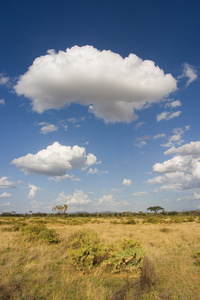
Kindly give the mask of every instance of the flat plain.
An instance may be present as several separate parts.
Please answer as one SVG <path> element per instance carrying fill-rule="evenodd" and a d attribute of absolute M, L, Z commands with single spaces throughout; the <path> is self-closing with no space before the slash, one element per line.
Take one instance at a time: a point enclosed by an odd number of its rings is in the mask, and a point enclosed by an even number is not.
<path fill-rule="evenodd" d="M 57 300 L 64 299 L 79 300 L 86 299 L 90 300 L 151 299 L 166 299 L 196 300 L 200 299 L 200 216 L 190 217 L 184 216 L 180 217 L 158 216 L 150 217 L 142 216 L 133 218 L 128 216 L 118 217 L 71 217 L 55 215 L 57 216 L 6 216 L 0 217 L 0 299 L 29 299 L 52 299 Z M 89 261 L 89 265 L 77 268 L 70 256 L 70 240 L 79 232 L 95 232 L 105 249 L 117 247 L 124 238 L 138 243 L 143 255 L 150 263 L 145 266 L 141 265 L 132 269 L 120 268 L 116 271 L 105 269 L 102 264 Z M 42 228 L 46 230 L 39 240 L 40 233 L 33 235 L 33 228 Z M 141 274 L 145 267 L 148 278 L 142 278 Z M 79 257 L 81 266 L 85 258 Z M 127 257 L 122 263 L 126 264 Z M 141 283 L 147 279 L 148 282 Z"/>

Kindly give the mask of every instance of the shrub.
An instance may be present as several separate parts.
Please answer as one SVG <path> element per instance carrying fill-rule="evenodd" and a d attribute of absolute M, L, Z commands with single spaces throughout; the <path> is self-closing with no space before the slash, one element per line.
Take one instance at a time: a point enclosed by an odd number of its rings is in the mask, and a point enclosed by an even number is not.
<path fill-rule="evenodd" d="M 81 230 L 71 235 L 69 239 L 69 247 L 72 249 L 69 249 L 69 253 L 73 264 L 77 270 L 86 271 L 90 270 L 91 269 L 95 266 L 100 264 L 103 260 L 106 254 L 105 249 L 103 246 L 101 241 L 98 235 L 95 231 L 91 230 Z"/>
<path fill-rule="evenodd" d="M 137 222 L 132 218 L 129 219 L 125 221 L 122 221 L 123 224 L 137 224 Z"/>
<path fill-rule="evenodd" d="M 195 221 L 195 217 L 191 216 L 188 216 L 187 218 L 187 222 L 194 222 Z"/>
<path fill-rule="evenodd" d="M 171 229 L 167 228 L 168 227 L 164 227 L 160 229 L 160 232 L 168 233 L 171 232 Z"/>
<path fill-rule="evenodd" d="M 122 271 L 127 271 L 131 272 L 133 271 L 137 273 L 138 272 L 141 265 L 143 256 L 144 254 L 143 250 L 141 248 L 139 243 L 134 241 L 133 240 L 124 238 L 118 246 L 114 245 L 110 245 L 107 250 L 107 259 L 103 262 L 103 266 L 109 271 L 113 273 L 118 273 Z"/>
<path fill-rule="evenodd" d="M 196 251 L 198 252 L 193 253 L 193 258 L 195 258 L 195 265 L 200 266 L 200 251 Z"/>
<path fill-rule="evenodd" d="M 25 226 L 21 228 L 23 235 L 27 236 L 26 237 L 26 240 L 29 241 L 33 242 L 36 241 L 42 241 L 50 243 L 58 243 L 59 241 L 57 233 L 53 229 L 49 229 L 44 225 L 33 225 L 29 226 Z"/>
<path fill-rule="evenodd" d="M 137 272 L 142 263 L 143 253 L 139 243 L 132 240 L 124 238 L 117 246 L 112 244 L 108 246 L 104 246 L 98 235 L 95 231 L 89 230 L 81 230 L 71 235 L 68 241 L 69 250 L 68 251 L 71 258 L 71 261 L 77 270 L 88 271 L 92 269 L 93 267 L 101 265 L 106 271 L 114 273 L 118 273 L 122 271 L 132 271 Z"/>
<path fill-rule="evenodd" d="M 156 224 L 164 222 L 163 221 L 161 218 L 157 217 L 148 217 L 142 221 L 144 222 L 142 223 L 149 223 Z"/>
<path fill-rule="evenodd" d="M 112 220 L 111 219 L 110 224 L 118 225 L 116 224 L 122 224 L 116 220 Z"/>

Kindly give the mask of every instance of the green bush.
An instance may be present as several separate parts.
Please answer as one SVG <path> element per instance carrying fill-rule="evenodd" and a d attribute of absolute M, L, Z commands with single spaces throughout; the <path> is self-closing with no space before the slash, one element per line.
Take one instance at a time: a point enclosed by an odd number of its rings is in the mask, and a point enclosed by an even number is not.
<path fill-rule="evenodd" d="M 171 229 L 167 228 L 168 227 L 164 227 L 160 229 L 160 232 L 168 233 L 171 232 Z"/>
<path fill-rule="evenodd" d="M 121 223 L 116 220 L 112 220 L 111 219 L 110 224 L 116 224 L 114 225 L 121 224 Z"/>
<path fill-rule="evenodd" d="M 119 245 L 110 245 L 107 249 L 107 259 L 103 262 L 103 266 L 109 271 L 112 273 L 118 273 L 122 271 L 136 272 L 136 274 L 139 270 L 141 266 L 144 253 L 144 252 L 141 248 L 140 244 L 130 239 L 124 238 L 120 243 Z"/>
<path fill-rule="evenodd" d="M 124 238 L 119 244 L 112 244 L 107 246 L 103 244 L 98 235 L 95 231 L 89 230 L 80 230 L 70 236 L 68 243 L 68 252 L 71 258 L 71 261 L 77 270 L 84 271 L 90 271 L 93 267 L 101 265 L 106 271 L 114 273 L 118 273 L 122 271 L 132 271 L 136 272 L 139 271 L 144 253 L 141 248 L 139 243 L 132 240 Z"/>
<path fill-rule="evenodd" d="M 134 220 L 136 219 L 131 218 L 123 222 L 123 224 L 136 224 L 138 223 Z"/>
<path fill-rule="evenodd" d="M 22 234 L 26 236 L 26 240 L 31 242 L 38 241 L 42 241 L 50 243 L 58 243 L 59 241 L 57 233 L 53 229 L 49 229 L 44 225 L 34 225 L 28 226 L 29 225 L 21 227 Z"/>
<path fill-rule="evenodd" d="M 194 222 L 195 221 L 195 217 L 191 216 L 188 216 L 187 218 L 187 222 Z"/>
<path fill-rule="evenodd" d="M 163 223 L 163 220 L 161 218 L 157 217 L 148 217 L 144 219 L 143 222 L 144 223 L 150 223 L 154 224 Z"/>
<path fill-rule="evenodd" d="M 193 253 L 193 257 L 195 260 L 195 265 L 200 266 L 200 251 L 196 251 L 198 252 Z"/>
<path fill-rule="evenodd" d="M 70 246 L 69 252 L 73 264 L 76 268 L 78 270 L 84 271 L 92 269 L 95 266 L 100 264 L 103 260 L 106 254 L 106 252 L 98 235 L 95 231 L 91 230 L 80 230 L 70 236 L 69 241 L 69 248 Z"/>

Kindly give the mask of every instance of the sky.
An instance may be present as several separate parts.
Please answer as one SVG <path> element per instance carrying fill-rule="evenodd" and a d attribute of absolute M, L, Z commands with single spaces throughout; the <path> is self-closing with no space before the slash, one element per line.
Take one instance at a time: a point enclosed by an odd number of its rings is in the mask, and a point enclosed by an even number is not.
<path fill-rule="evenodd" d="M 145 212 L 149 206 L 161 206 L 167 211 L 179 211 L 200 209 L 200 86 L 199 82 L 200 60 L 200 5 L 199 1 L 173 0 L 130 0 L 90 1 L 12 0 L 0 1 L 0 213 L 14 211 L 19 213 L 36 212 L 51 212 L 54 206 L 68 204 L 68 212 L 84 211 L 89 212 L 118 211 Z"/>

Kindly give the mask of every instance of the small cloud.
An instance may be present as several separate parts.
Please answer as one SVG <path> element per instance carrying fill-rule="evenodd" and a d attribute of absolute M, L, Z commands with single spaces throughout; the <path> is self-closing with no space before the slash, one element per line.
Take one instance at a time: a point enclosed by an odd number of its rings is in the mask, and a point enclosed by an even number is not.
<path fill-rule="evenodd" d="M 194 191 L 193 200 L 200 200 L 200 194 L 198 194 L 195 192 Z"/>
<path fill-rule="evenodd" d="M 198 76 L 197 77 L 197 72 L 194 67 L 186 63 L 183 66 L 183 74 L 178 78 L 188 78 L 187 82 L 186 83 L 186 87 L 188 87 L 192 82 L 196 80 Z"/>
<path fill-rule="evenodd" d="M 1 200 L 3 198 L 8 198 L 12 197 L 12 194 L 10 193 L 5 192 L 1 194 L 0 196 Z"/>
<path fill-rule="evenodd" d="M 87 174 L 87 175 L 92 174 L 98 174 L 99 172 L 97 168 L 91 169 L 93 168 L 90 168 Z"/>
<path fill-rule="evenodd" d="M 74 124 L 78 122 L 79 121 L 75 118 L 68 118 L 67 121 Z"/>
<path fill-rule="evenodd" d="M 135 126 L 135 130 L 137 130 L 146 123 L 144 122 L 138 122 Z"/>
<path fill-rule="evenodd" d="M 109 174 L 109 171 L 108 171 L 104 170 L 106 171 L 101 171 L 102 174 Z"/>
<path fill-rule="evenodd" d="M 29 183 L 29 186 L 30 190 L 28 196 L 28 198 L 32 199 L 33 198 L 34 198 L 37 191 L 41 191 L 41 188 L 36 186 Z"/>
<path fill-rule="evenodd" d="M 0 204 L 0 207 L 9 206 L 11 205 L 10 202 L 6 202 L 8 203 L 4 203 Z"/>
<path fill-rule="evenodd" d="M 185 131 L 181 128 L 174 128 L 173 131 L 174 134 L 170 137 L 168 142 L 167 144 L 163 144 L 160 146 L 167 147 L 172 147 L 174 145 L 181 145 L 184 141 L 185 140 L 181 139 L 182 136 L 184 132 Z"/>
<path fill-rule="evenodd" d="M 108 203 L 114 203 L 115 201 L 113 197 L 113 194 L 106 194 L 108 195 L 103 195 L 99 200 L 99 204 L 101 204 L 105 202 Z"/>
<path fill-rule="evenodd" d="M 132 184 L 132 180 L 130 179 L 123 179 L 122 185 L 127 186 L 133 185 Z"/>
<path fill-rule="evenodd" d="M 166 103 L 165 108 L 173 108 L 178 107 L 182 105 L 180 101 L 178 100 L 177 100 L 170 102 Z"/>
<path fill-rule="evenodd" d="M 191 125 L 186 125 L 185 127 L 185 131 L 187 131 L 191 129 Z"/>
<path fill-rule="evenodd" d="M 167 111 L 163 112 L 162 113 L 157 115 L 157 120 L 158 122 L 162 120 L 171 120 L 172 118 L 179 117 L 179 116 L 181 113 L 181 111 L 173 112 L 172 113 Z"/>
<path fill-rule="evenodd" d="M 181 197 L 177 199 L 176 200 L 176 201 L 191 200 L 200 200 L 200 194 L 199 194 L 195 192 L 194 191 L 193 195 L 189 195 L 182 197 Z"/>
<path fill-rule="evenodd" d="M 111 188 L 113 189 L 110 190 L 110 193 L 114 194 L 112 193 L 118 193 L 122 192 L 122 189 Z"/>
<path fill-rule="evenodd" d="M 148 135 L 144 135 L 143 137 L 138 137 L 134 140 L 136 140 L 136 144 L 135 142 L 134 145 L 140 148 L 144 147 L 144 145 L 145 147 L 147 143 L 146 142 L 147 139 L 148 141 L 149 137 Z"/>
<path fill-rule="evenodd" d="M 62 176 L 59 176 L 49 177 L 48 180 L 52 180 L 56 182 L 60 182 L 62 180 L 69 180 L 76 181 L 80 181 L 80 180 L 79 178 L 75 178 L 74 175 L 66 174 Z"/>
<path fill-rule="evenodd" d="M 15 182 L 10 181 L 9 182 L 8 177 L 4 176 L 5 177 L 1 177 L 0 180 L 0 189 L 6 189 L 4 188 L 8 189 L 11 188 L 15 188 Z"/>
<path fill-rule="evenodd" d="M 164 133 L 160 133 L 162 134 L 158 134 L 153 137 L 153 139 L 158 139 L 166 137 L 166 134 Z"/>
<path fill-rule="evenodd" d="M 42 122 L 37 125 L 42 126 L 41 130 L 40 128 L 40 133 L 45 134 L 50 133 L 48 132 L 53 132 L 58 130 L 58 127 L 53 124 L 51 124 L 44 122 Z"/>
<path fill-rule="evenodd" d="M 9 82 L 10 78 L 6 76 L 4 76 L 1 72 L 0 74 L 0 85 L 5 85 Z"/>
<path fill-rule="evenodd" d="M 56 200 L 55 200 L 54 204 L 60 204 L 60 205 L 64 204 L 77 206 L 78 205 L 86 205 L 92 201 L 89 199 L 88 194 L 85 193 L 81 190 L 75 190 L 76 191 L 72 194 L 74 195 L 65 195 L 64 191 L 60 193 Z"/>
<path fill-rule="evenodd" d="M 149 194 L 145 191 L 141 191 L 143 192 L 137 192 L 132 195 L 135 197 L 139 197 Z"/>
<path fill-rule="evenodd" d="M 74 124 L 74 126 L 75 128 L 79 128 L 80 126 L 81 125 L 76 123 L 84 122 L 85 121 L 85 117 L 83 116 L 84 117 L 77 118 L 71 117 L 73 118 L 68 118 L 67 121 L 73 124 Z"/>
<path fill-rule="evenodd" d="M 4 99 L 0 99 L 0 105 L 4 105 L 3 106 L 5 105 L 5 100 Z"/>

